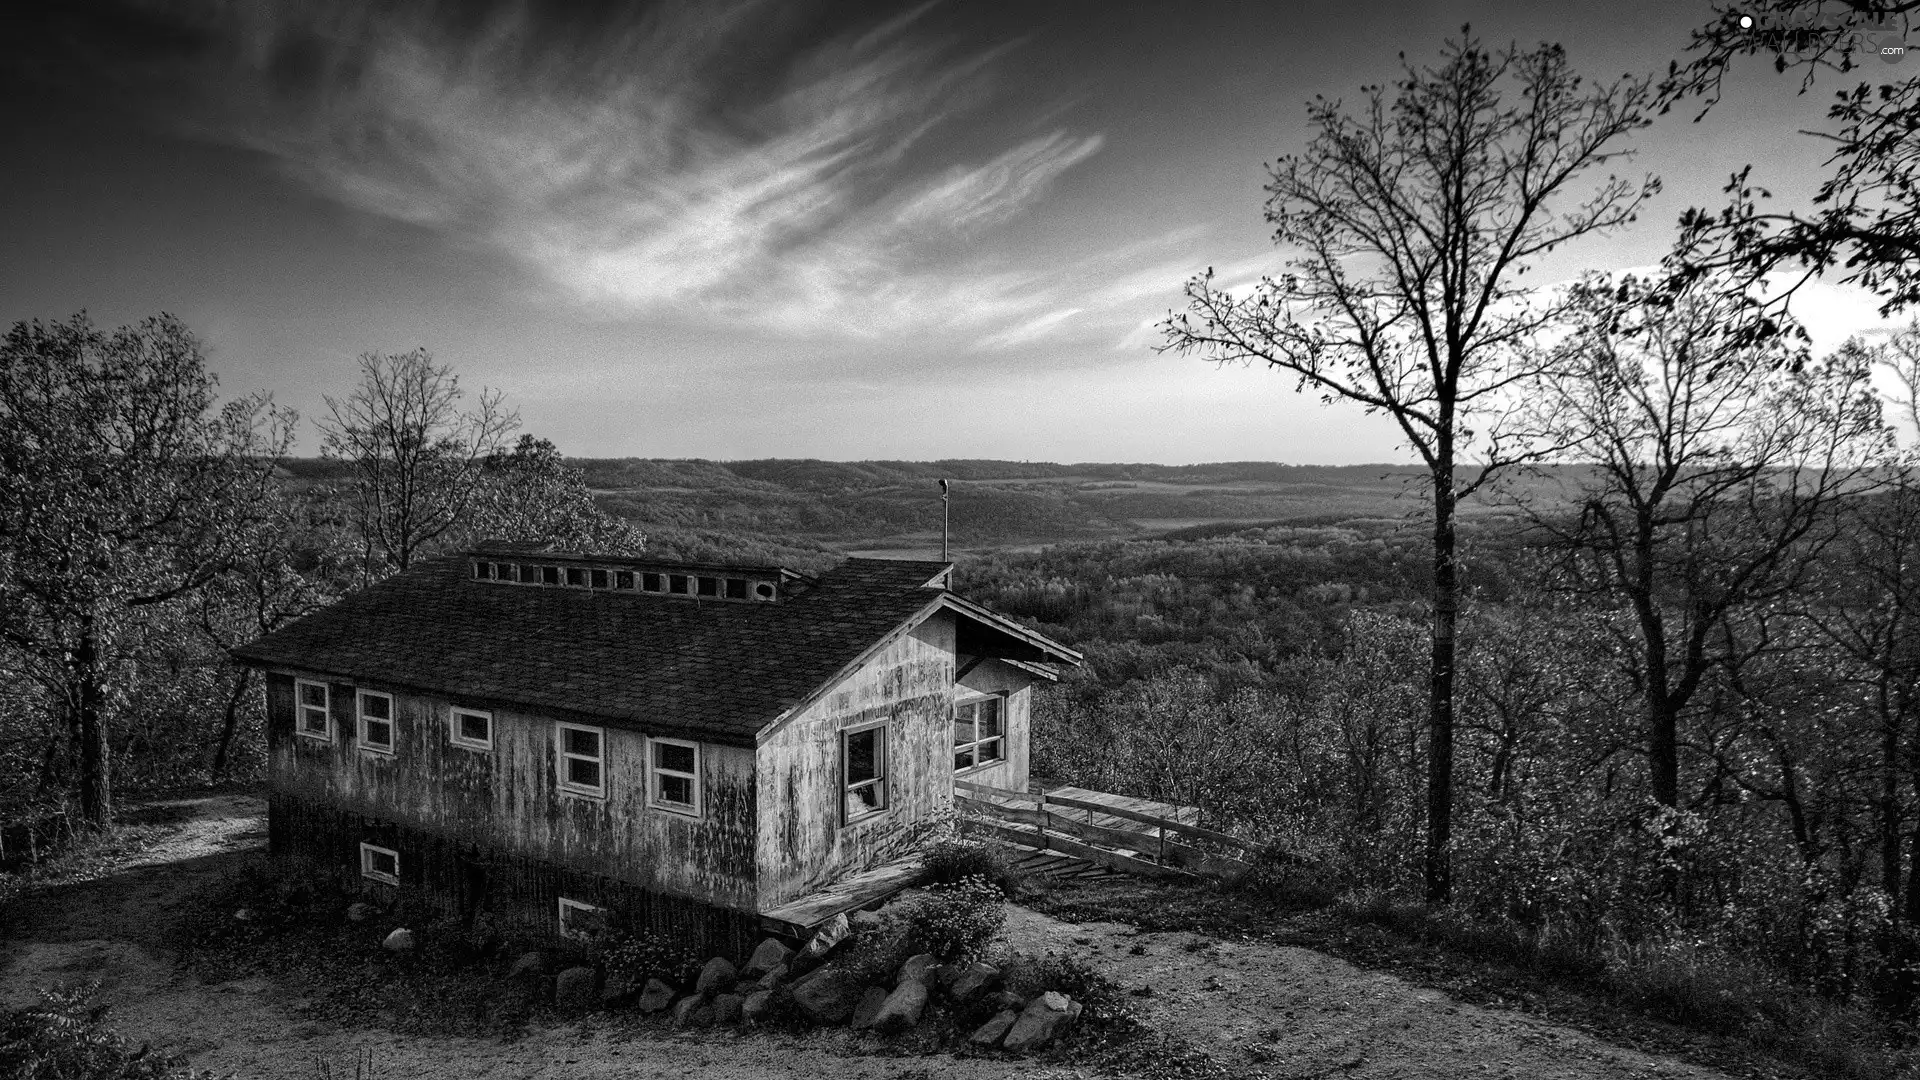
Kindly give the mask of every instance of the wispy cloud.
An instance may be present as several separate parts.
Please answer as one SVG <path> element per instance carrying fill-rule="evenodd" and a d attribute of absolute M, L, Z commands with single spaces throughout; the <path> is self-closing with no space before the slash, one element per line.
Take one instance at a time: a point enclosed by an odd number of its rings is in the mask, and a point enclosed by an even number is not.
<path fill-rule="evenodd" d="M 769 48 L 792 9 L 781 0 L 664 3 L 616 25 L 571 26 L 519 4 L 474 17 L 466 7 L 344 2 L 182 7 L 213 45 L 194 54 L 186 72 L 204 91 L 193 122 L 203 135 L 258 149 L 315 191 L 380 217 L 417 225 L 512 256 L 563 299 L 615 316 L 683 311 L 788 331 L 875 334 L 915 328 L 985 329 L 1036 316 L 1031 276 L 977 261 L 963 242 L 1033 210 L 1057 178 L 1101 150 L 1100 134 L 1049 131 L 957 161 L 927 136 L 989 96 L 996 52 L 960 54 L 923 31 L 925 8 L 799 51 Z"/>

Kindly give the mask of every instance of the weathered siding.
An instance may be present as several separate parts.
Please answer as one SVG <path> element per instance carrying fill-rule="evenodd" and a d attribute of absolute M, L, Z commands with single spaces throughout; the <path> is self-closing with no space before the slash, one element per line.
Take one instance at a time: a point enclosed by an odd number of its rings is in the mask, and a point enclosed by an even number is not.
<path fill-rule="evenodd" d="M 498 850 L 660 893 L 687 897 L 727 907 L 752 910 L 755 899 L 753 751 L 703 743 L 701 757 L 704 815 L 697 820 L 646 806 L 646 744 L 642 733 L 605 727 L 605 799 L 561 795 L 557 786 L 555 725 L 550 719 L 476 702 L 455 702 L 409 694 L 380 684 L 331 683 L 332 740 L 323 744 L 294 733 L 293 676 L 276 672 L 268 677 L 270 781 L 274 793 L 325 803 L 339 810 L 394 823 L 480 850 Z M 396 752 L 391 756 L 360 750 L 356 744 L 353 696 L 357 688 L 394 694 Z M 493 750 L 476 752 L 450 741 L 450 708 L 455 704 L 486 709 L 493 714 Z"/>
<path fill-rule="evenodd" d="M 959 774 L 960 778 L 975 783 L 1016 791 L 1025 791 L 1029 779 L 1031 698 L 1034 675 L 996 660 L 987 660 L 978 665 L 961 680 L 955 695 L 956 701 L 977 694 L 1003 694 L 1003 719 L 1005 734 L 1005 757 L 1003 761 Z"/>
<path fill-rule="evenodd" d="M 899 853 L 911 839 L 912 825 L 952 806 L 951 723 L 955 628 L 952 616 L 942 612 L 885 646 L 857 670 L 792 719 L 763 736 L 759 749 L 758 792 L 759 819 L 758 864 L 759 904 L 764 911 Z M 839 732 L 881 720 L 886 721 L 890 794 L 888 812 L 844 826 L 841 820 Z"/>
<path fill-rule="evenodd" d="M 374 817 L 338 809 L 318 801 L 275 792 L 269 796 L 269 843 L 275 856 L 306 859 L 333 870 L 368 894 L 385 897 L 399 890 L 429 895 L 466 920 L 482 910 L 545 934 L 556 932 L 560 897 L 608 909 L 617 925 L 666 937 L 708 953 L 742 957 L 762 936 L 758 915 L 651 892 L 607 876 L 569 869 L 495 850 L 487 850 Z M 369 842 L 400 853 L 400 883 L 398 887 L 359 878 L 359 844 Z"/>

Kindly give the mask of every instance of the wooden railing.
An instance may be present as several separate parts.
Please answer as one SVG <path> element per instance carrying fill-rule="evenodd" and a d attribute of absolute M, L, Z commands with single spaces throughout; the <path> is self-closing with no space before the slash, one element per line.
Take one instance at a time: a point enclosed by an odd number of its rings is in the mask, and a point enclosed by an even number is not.
<path fill-rule="evenodd" d="M 1139 811 L 1066 796 L 1008 791 L 955 779 L 955 804 L 965 826 L 975 833 L 1065 854 L 1123 871 L 1154 876 L 1192 877 L 1197 876 L 1235 880 L 1251 869 L 1250 859 L 1263 853 L 1263 846 L 1211 829 Z M 1061 809 L 1081 811 L 1142 826 L 1138 829 L 1096 824 Z"/>

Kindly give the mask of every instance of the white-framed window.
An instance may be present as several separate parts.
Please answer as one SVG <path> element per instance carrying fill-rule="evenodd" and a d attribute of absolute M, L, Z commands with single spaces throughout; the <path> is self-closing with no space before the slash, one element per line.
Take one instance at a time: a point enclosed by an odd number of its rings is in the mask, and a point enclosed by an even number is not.
<path fill-rule="evenodd" d="M 888 808 L 887 730 L 884 724 L 841 732 L 841 768 L 843 795 L 843 821 L 848 823 L 883 813 Z"/>
<path fill-rule="evenodd" d="M 394 885 L 399 885 L 400 857 L 398 851 L 363 842 L 359 846 L 360 850 L 361 872 L 364 878 Z"/>
<path fill-rule="evenodd" d="M 591 940 L 608 930 L 606 908 L 562 896 L 558 900 L 558 923 L 561 936 L 579 940 Z"/>
<path fill-rule="evenodd" d="M 295 679 L 296 731 L 300 735 L 323 741 L 331 741 L 330 706 L 330 693 L 327 683 Z"/>
<path fill-rule="evenodd" d="M 651 807 L 696 817 L 701 816 L 700 748 L 696 742 L 651 737 L 648 741 L 648 802 Z"/>
<path fill-rule="evenodd" d="M 959 772 L 1001 762 L 1005 759 L 1004 701 L 1001 696 L 988 696 L 955 703 L 953 730 L 953 768 Z"/>
<path fill-rule="evenodd" d="M 458 707 L 451 709 L 450 724 L 450 741 L 456 746 L 483 751 L 492 749 L 492 717 L 489 711 Z"/>
<path fill-rule="evenodd" d="M 391 694 L 360 689 L 356 694 L 356 705 L 358 742 L 361 749 L 390 755 L 395 752 L 395 723 L 394 700 Z"/>
<path fill-rule="evenodd" d="M 569 794 L 593 797 L 605 797 L 604 729 L 560 722 L 556 726 L 558 780 L 560 789 Z"/>

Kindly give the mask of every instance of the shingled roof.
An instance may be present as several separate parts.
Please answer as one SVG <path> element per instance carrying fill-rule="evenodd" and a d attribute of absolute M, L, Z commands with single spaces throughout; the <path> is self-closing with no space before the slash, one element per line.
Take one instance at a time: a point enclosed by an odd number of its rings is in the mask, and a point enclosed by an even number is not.
<path fill-rule="evenodd" d="M 759 731 L 805 701 L 885 639 L 945 606 L 975 629 L 1040 648 L 1049 660 L 1078 661 L 1077 655 L 955 596 L 937 584 L 949 563 L 850 558 L 808 587 L 775 603 L 742 603 L 571 589 L 504 586 L 471 579 L 468 555 L 432 559 L 231 651 L 243 663 L 316 672 L 346 680 L 367 680 L 478 703 L 493 702 L 598 719 L 603 722 L 750 746 Z"/>

